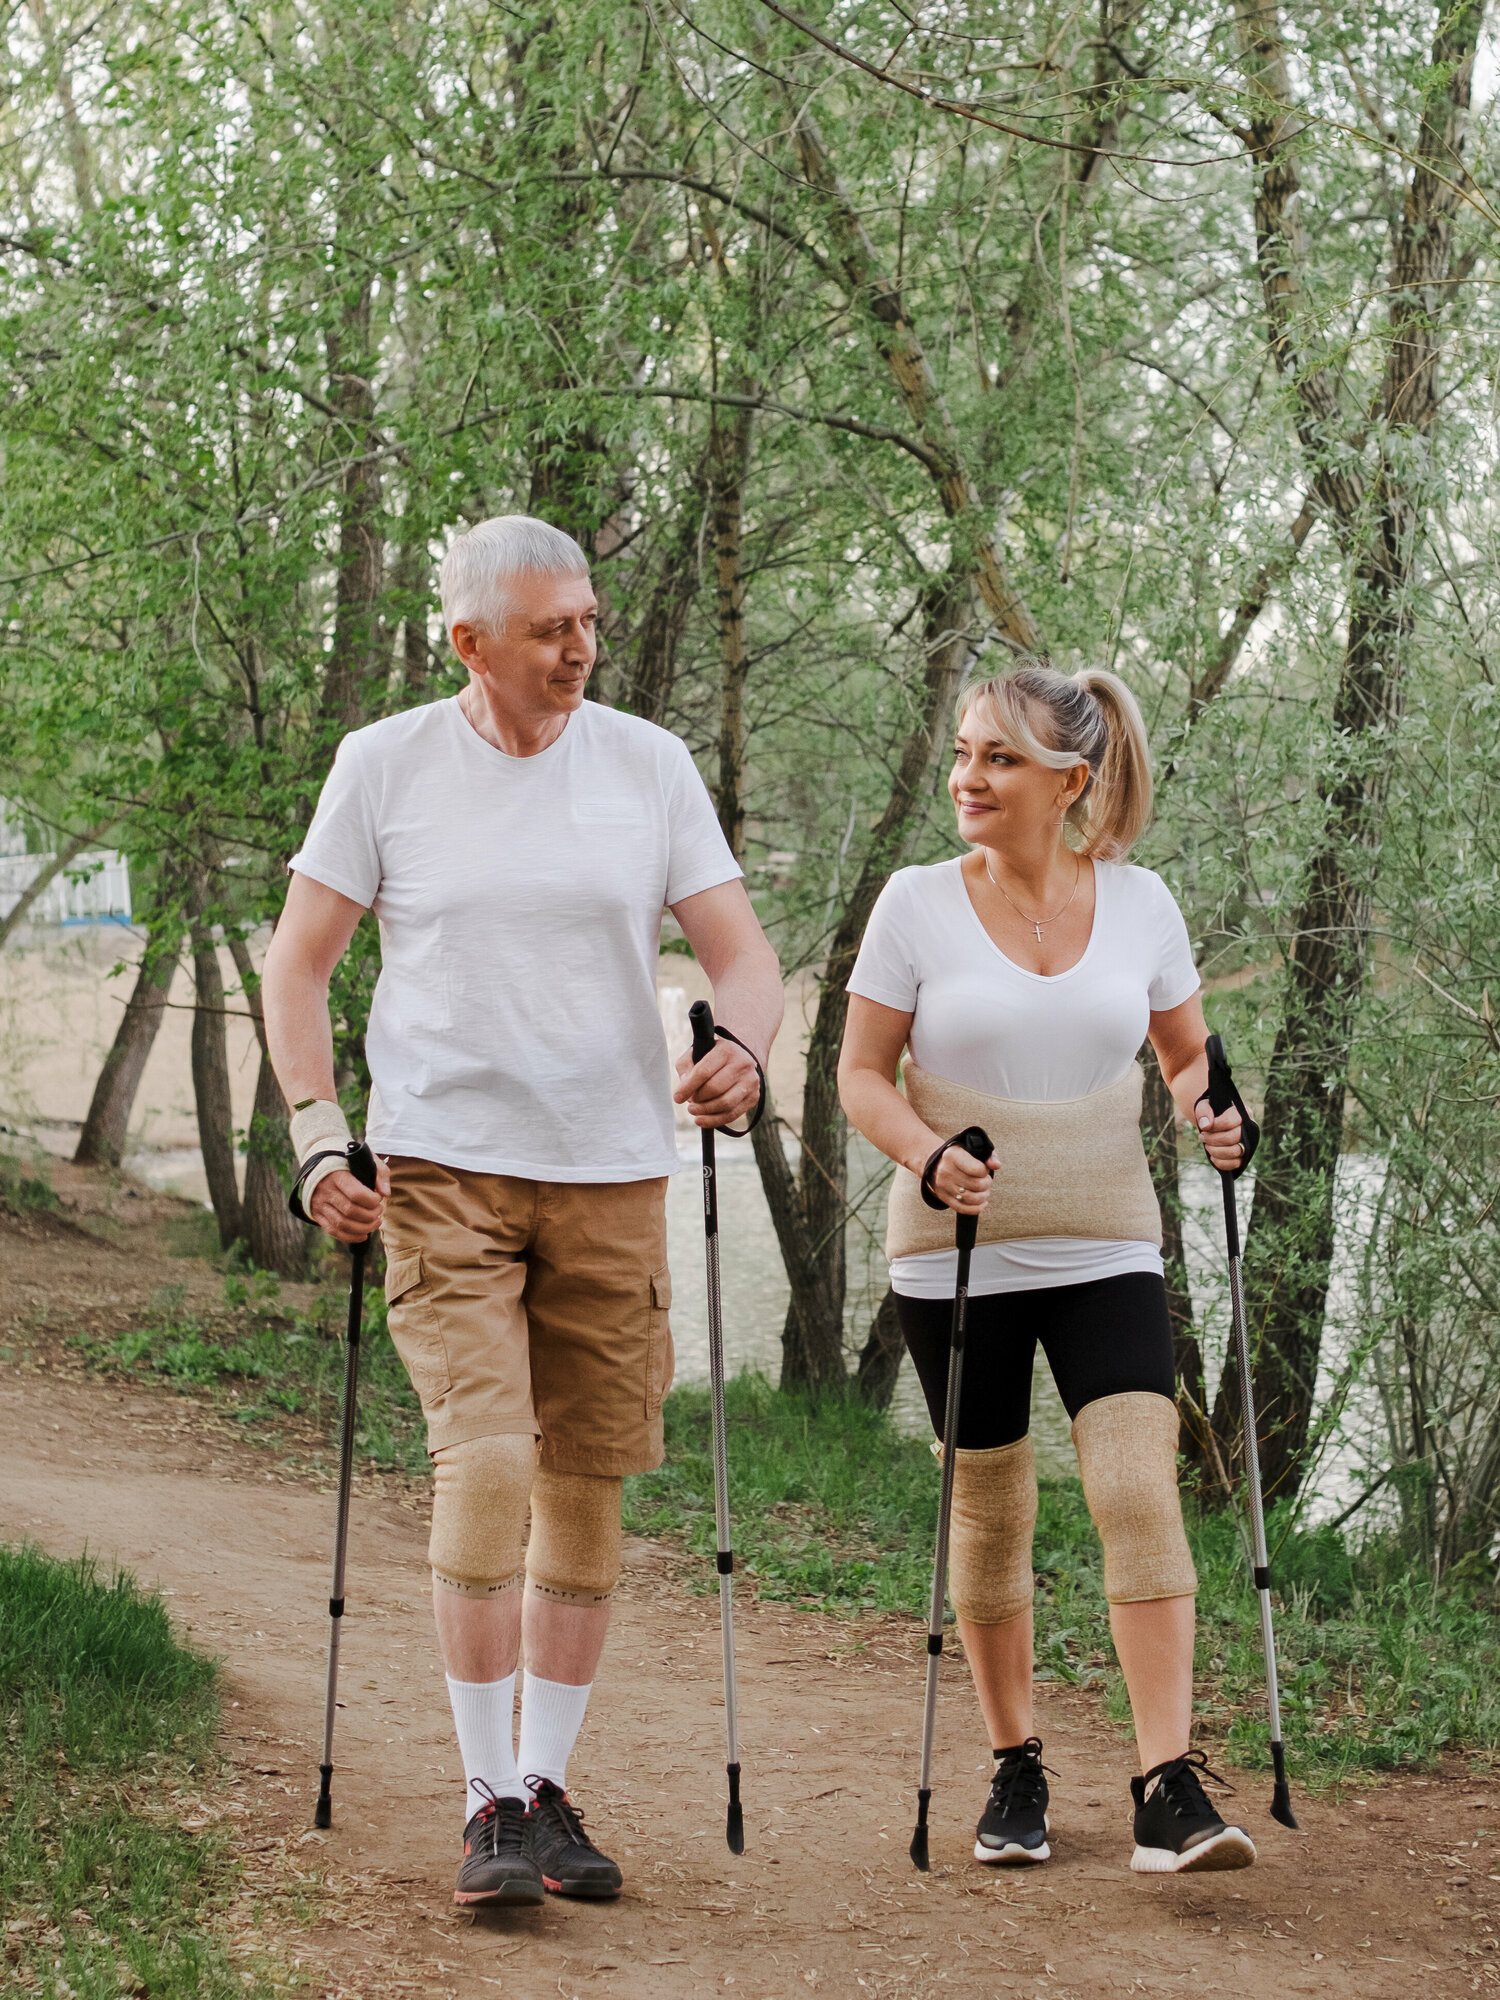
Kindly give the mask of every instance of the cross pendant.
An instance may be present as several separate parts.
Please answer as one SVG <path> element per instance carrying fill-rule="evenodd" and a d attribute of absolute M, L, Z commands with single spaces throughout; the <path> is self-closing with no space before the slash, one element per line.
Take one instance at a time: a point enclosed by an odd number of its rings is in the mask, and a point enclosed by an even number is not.
<path fill-rule="evenodd" d="M 1042 931 L 1040 923 L 1034 923 L 1033 927 L 1037 942 L 1039 943 L 1043 942 Z"/>

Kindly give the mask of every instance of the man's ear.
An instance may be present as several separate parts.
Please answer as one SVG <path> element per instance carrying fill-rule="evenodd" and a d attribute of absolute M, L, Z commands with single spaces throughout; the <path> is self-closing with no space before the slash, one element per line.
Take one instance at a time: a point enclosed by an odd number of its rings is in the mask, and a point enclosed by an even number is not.
<path fill-rule="evenodd" d="M 478 633 L 476 627 L 468 621 L 457 621 L 450 630 L 450 641 L 461 662 L 472 671 L 482 673 L 486 671 L 478 646 Z"/>

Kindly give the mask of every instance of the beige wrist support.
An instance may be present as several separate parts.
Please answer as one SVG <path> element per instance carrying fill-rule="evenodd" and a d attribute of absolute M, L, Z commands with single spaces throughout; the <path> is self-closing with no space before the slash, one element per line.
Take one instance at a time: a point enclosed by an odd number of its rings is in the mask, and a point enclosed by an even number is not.
<path fill-rule="evenodd" d="M 1032 1546 L 1039 1499 L 1030 1436 L 1013 1443 L 986 1450 L 956 1450 L 950 1538 L 950 1593 L 957 1616 L 972 1624 L 986 1626 L 1005 1624 L 1032 1606 L 1034 1586 Z"/>
<path fill-rule="evenodd" d="M 926 1071 L 908 1059 L 902 1071 L 906 1100 L 932 1130 L 944 1136 L 978 1123 L 991 1137 L 998 1162 L 987 1205 L 978 1218 L 977 1241 L 981 1244 L 1038 1237 L 1067 1237 L 1161 1243 L 1161 1220 L 1139 1130 L 1143 1079 L 1138 1063 L 1108 1088 L 1074 1100 L 1036 1101 L 992 1097 Z M 888 1258 L 954 1249 L 954 1213 L 929 1209 L 922 1200 L 918 1176 L 898 1167 L 890 1195 L 886 1248 Z"/>
<path fill-rule="evenodd" d="M 319 1152 L 344 1153 L 352 1137 L 345 1115 L 338 1103 L 318 1100 L 291 1116 L 289 1127 L 290 1138 L 299 1166 L 312 1155 Z M 322 1162 L 310 1172 L 300 1188 L 300 1199 L 305 1213 L 310 1213 L 311 1198 L 316 1187 L 331 1174 L 343 1169 L 343 1161 L 337 1157 Z"/>
<path fill-rule="evenodd" d="M 1163 1395 L 1143 1391 L 1107 1396 L 1085 1406 L 1071 1426 L 1086 1500 L 1103 1545 L 1105 1597 L 1113 1604 L 1149 1601 L 1195 1594 L 1198 1582 L 1183 1527 L 1176 1463 L 1179 1420 L 1175 1405 Z"/>

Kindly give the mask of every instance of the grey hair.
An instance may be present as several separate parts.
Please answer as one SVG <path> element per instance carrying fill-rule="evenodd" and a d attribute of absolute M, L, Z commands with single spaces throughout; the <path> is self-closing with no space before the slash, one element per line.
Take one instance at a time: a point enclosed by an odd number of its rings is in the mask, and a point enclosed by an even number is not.
<path fill-rule="evenodd" d="M 1119 677 L 1103 669 L 1086 669 L 1069 678 L 1042 661 L 1029 661 L 1005 673 L 968 683 L 959 696 L 958 712 L 960 724 L 971 709 L 980 708 L 1002 739 L 1031 760 L 1060 771 L 1085 762 L 1091 775 L 1067 816 L 1079 836 L 1077 849 L 1086 856 L 1121 862 L 1150 820 L 1153 790 L 1146 727 L 1132 692 Z"/>
<path fill-rule="evenodd" d="M 466 623 L 493 634 L 500 630 L 512 606 L 507 586 L 522 574 L 589 576 L 588 558 L 574 539 L 548 523 L 521 513 L 486 519 L 452 541 L 443 558 L 439 577 L 444 626 L 450 637 L 455 624 Z"/>

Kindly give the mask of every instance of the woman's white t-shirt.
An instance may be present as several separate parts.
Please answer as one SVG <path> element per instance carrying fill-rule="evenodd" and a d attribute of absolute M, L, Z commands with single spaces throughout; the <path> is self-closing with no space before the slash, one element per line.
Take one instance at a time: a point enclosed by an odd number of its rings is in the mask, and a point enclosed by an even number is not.
<path fill-rule="evenodd" d="M 1200 986 L 1185 923 L 1170 891 L 1154 872 L 1135 866 L 1095 862 L 1095 915 L 1088 944 L 1075 966 L 1055 976 L 1032 973 L 1008 958 L 991 940 L 973 906 L 957 858 L 932 866 L 906 868 L 893 875 L 875 904 L 848 987 L 850 993 L 912 1015 L 909 1050 L 921 1069 L 991 1095 L 1034 1101 L 1068 1100 L 1103 1090 L 1123 1076 L 1146 1038 L 1149 1016 L 1185 1003 Z M 979 1246 L 972 1255 L 970 1290 L 979 1295 L 1090 1281 L 1130 1271 L 1162 1272 L 1160 1252 L 1148 1242 L 1034 1238 Z M 911 1297 L 951 1298 L 956 1277 L 956 1251 L 897 1258 L 890 1269 L 893 1290 Z"/>
<path fill-rule="evenodd" d="M 741 875 L 689 752 L 676 736 L 644 720 L 585 701 L 552 744 L 533 757 L 510 757 L 481 738 L 452 698 L 388 718 L 344 737 L 294 869 L 373 910 L 381 925 L 382 963 L 365 1042 L 372 1079 L 367 1138 L 378 1151 L 489 1174 L 573 1183 L 634 1181 L 670 1174 L 678 1167 L 667 1051 L 657 1003 L 656 968 L 662 909 Z"/>

